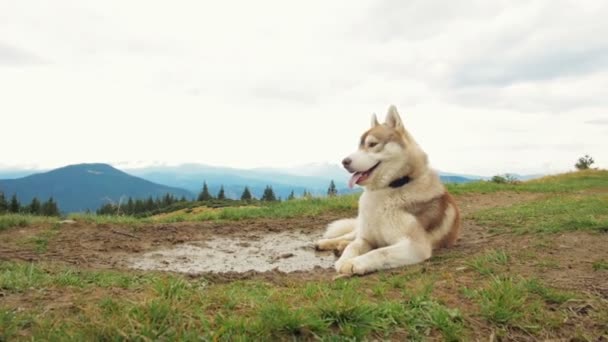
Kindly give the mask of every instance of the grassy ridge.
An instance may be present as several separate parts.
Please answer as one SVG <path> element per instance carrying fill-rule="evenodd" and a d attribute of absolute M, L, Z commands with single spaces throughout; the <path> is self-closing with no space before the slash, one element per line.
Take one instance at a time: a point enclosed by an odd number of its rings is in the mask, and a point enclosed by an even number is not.
<path fill-rule="evenodd" d="M 448 190 L 454 194 L 489 193 L 504 191 L 539 192 L 550 193 L 560 193 L 573 192 L 592 188 L 608 190 L 608 171 L 604 170 L 584 170 L 557 175 L 544 177 L 524 182 L 509 184 L 501 184 L 485 181 L 457 184 L 447 184 Z"/>
<path fill-rule="evenodd" d="M 573 194 L 567 195 L 553 196 L 545 199 L 522 203 L 508 207 L 490 209 L 477 212 L 471 216 L 474 220 L 496 232 L 533 233 L 553 233 L 566 231 L 583 230 L 602 232 L 608 232 L 608 194 L 595 194 L 582 196 L 580 195 Z"/>

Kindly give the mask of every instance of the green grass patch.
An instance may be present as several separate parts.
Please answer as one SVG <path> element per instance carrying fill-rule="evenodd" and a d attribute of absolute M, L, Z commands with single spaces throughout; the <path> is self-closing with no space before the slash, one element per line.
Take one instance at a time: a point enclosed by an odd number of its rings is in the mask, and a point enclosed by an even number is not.
<path fill-rule="evenodd" d="M 480 309 L 479 314 L 490 323 L 500 329 L 499 335 L 506 330 L 514 328 L 525 331 L 530 334 L 546 329 L 551 330 L 559 327 L 565 314 L 551 307 L 555 305 L 560 305 L 576 297 L 571 293 L 550 288 L 546 286 L 536 279 L 515 278 L 510 276 L 504 277 L 493 277 L 482 287 L 475 290 L 463 289 L 464 295 L 476 301 Z"/>
<path fill-rule="evenodd" d="M 574 294 L 569 292 L 552 289 L 544 285 L 537 279 L 532 278 L 526 281 L 525 285 L 528 291 L 535 294 L 539 295 L 546 302 L 552 304 L 562 304 L 567 301 L 575 298 Z"/>
<path fill-rule="evenodd" d="M 53 222 L 57 222 L 57 217 L 48 217 L 32 215 L 24 214 L 2 214 L 0 217 L 0 231 L 15 227 L 25 227 L 33 225 L 42 224 L 48 224 Z"/>
<path fill-rule="evenodd" d="M 45 229 L 39 233 L 24 240 L 23 243 L 27 245 L 32 245 L 34 249 L 38 253 L 43 253 L 47 251 L 49 242 L 58 234 L 58 230 L 60 226 L 57 222 L 51 228 Z"/>
<path fill-rule="evenodd" d="M 569 195 L 562 195 L 536 201 L 523 203 L 507 207 L 488 209 L 472 214 L 472 218 L 482 225 L 489 227 L 492 231 L 501 232 L 529 233 L 542 232 L 552 233 L 568 231 L 583 230 L 599 232 L 608 232 L 608 194 L 594 194 L 585 196 Z"/>
<path fill-rule="evenodd" d="M 608 262 L 607 262 L 603 260 L 599 260 L 594 262 L 593 262 L 592 266 L 594 271 L 607 270 L 608 270 Z"/>
<path fill-rule="evenodd" d="M 89 287 L 101 287 L 103 288 L 118 287 L 127 289 L 151 283 L 151 275 L 135 274 L 127 274 L 115 271 L 86 271 L 69 268 L 47 266 L 47 267 L 32 263 L 25 263 L 0 261 L 0 290 L 11 292 L 24 292 L 31 288 L 42 288 L 51 286 L 84 288 Z"/>
<path fill-rule="evenodd" d="M 440 336 L 445 340 L 458 340 L 466 331 L 460 310 L 447 307 L 432 297 L 429 290 L 416 290 L 415 286 L 407 291 L 388 285 L 394 299 L 370 297 L 365 291 L 370 285 L 367 279 L 348 279 L 335 282 L 316 281 L 275 285 L 253 280 L 228 283 L 212 284 L 202 279 L 187 279 L 183 277 L 150 272 L 145 276 L 112 272 L 82 271 L 66 268 L 30 264 L 2 262 L 0 266 L 0 291 L 6 294 L 32 296 L 33 307 L 18 311 L 0 304 L 0 338 L 11 340 L 18 336 L 36 340 L 283 340 L 305 339 L 344 340 L 389 339 L 399 330 L 411 340 L 423 340 L 431 336 Z M 58 290 L 69 295 L 75 306 L 59 306 L 49 311 L 45 305 L 55 305 L 52 300 L 44 296 L 38 301 L 36 295 Z M 114 296 L 117 287 L 122 288 L 125 294 Z"/>
<path fill-rule="evenodd" d="M 497 266 L 502 266 L 507 265 L 509 261 L 509 257 L 504 250 L 492 250 L 483 255 L 474 258 L 465 264 L 478 272 L 483 275 L 487 275 L 494 274 Z"/>
<path fill-rule="evenodd" d="M 477 297 L 481 310 L 481 315 L 491 322 L 497 324 L 513 324 L 522 319 L 526 311 L 526 302 L 528 295 L 524 281 L 517 281 L 511 278 L 502 278 L 494 277 L 486 288 L 482 289 L 477 292 Z"/>
<path fill-rule="evenodd" d="M 482 181 L 466 183 L 459 183 L 447 184 L 448 190 L 453 194 L 482 193 L 491 193 L 503 191 L 538 192 L 556 193 L 569 192 L 573 192 L 587 189 L 596 188 L 608 190 L 608 170 L 586 170 L 557 175 L 543 177 L 538 179 L 517 183 L 507 183 L 501 184 L 488 181 Z"/>

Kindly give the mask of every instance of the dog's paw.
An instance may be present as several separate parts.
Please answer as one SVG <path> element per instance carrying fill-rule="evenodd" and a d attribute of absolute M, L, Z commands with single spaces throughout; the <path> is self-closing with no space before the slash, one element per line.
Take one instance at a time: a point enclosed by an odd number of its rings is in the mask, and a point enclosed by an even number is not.
<path fill-rule="evenodd" d="M 314 245 L 315 250 L 319 251 L 323 251 L 332 250 L 333 248 L 333 244 L 329 243 L 329 240 L 327 239 L 320 239 L 322 240 L 318 240 Z"/>
<path fill-rule="evenodd" d="M 345 261 L 339 260 L 335 266 L 336 270 L 339 274 L 344 276 L 361 275 L 365 274 L 366 272 L 365 268 L 359 263 L 355 257 L 354 259 L 346 260 Z"/>

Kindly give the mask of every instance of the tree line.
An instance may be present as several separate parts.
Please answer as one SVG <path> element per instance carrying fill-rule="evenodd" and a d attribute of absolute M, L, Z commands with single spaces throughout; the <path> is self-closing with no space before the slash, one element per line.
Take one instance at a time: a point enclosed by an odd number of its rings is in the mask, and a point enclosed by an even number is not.
<path fill-rule="evenodd" d="M 165 194 L 164 196 L 155 198 L 151 196 L 145 199 L 134 199 L 130 197 L 124 202 L 120 201 L 117 203 L 107 203 L 101 206 L 96 212 L 99 215 L 139 215 L 154 212 L 171 206 L 177 203 L 185 203 L 189 201 L 183 196 L 179 199 L 171 194 Z"/>
<path fill-rule="evenodd" d="M 202 188 L 197 197 L 197 201 L 209 201 L 214 199 L 221 200 L 227 200 L 227 199 L 223 185 L 221 185 L 217 195 L 213 196 L 210 192 L 209 187 L 205 181 Z M 267 185 L 263 192 L 260 200 L 264 202 L 270 202 L 281 201 L 281 198 L 276 196 L 276 195 L 271 185 Z M 241 201 L 250 201 L 257 199 L 252 194 L 248 186 L 245 186 L 240 198 Z M 326 194 L 331 197 L 337 195 L 338 191 L 333 180 L 331 180 Z M 312 194 L 305 189 L 301 197 L 306 198 L 311 198 Z M 286 200 L 292 200 L 296 198 L 294 191 L 292 190 Z"/>
<path fill-rule="evenodd" d="M 171 194 L 164 194 L 166 195 L 154 198 L 151 196 L 141 199 L 136 199 L 129 197 L 116 203 L 112 202 L 104 204 L 96 210 L 96 214 L 101 215 L 126 215 L 139 216 L 152 214 L 170 210 L 171 209 L 181 209 L 187 206 L 193 202 L 184 197 L 178 198 Z M 235 203 L 260 201 L 263 202 L 279 202 L 283 200 L 276 195 L 271 185 L 266 186 L 261 197 L 258 199 L 253 195 L 249 187 L 245 186 L 239 200 L 234 200 L 227 197 L 223 184 L 216 195 L 212 195 L 206 182 L 204 182 L 203 186 L 196 199 L 196 202 L 202 202 L 201 204 L 216 207 L 235 205 Z M 28 205 L 22 205 L 15 194 L 9 199 L 5 197 L 4 193 L 0 192 L 0 214 L 7 213 L 24 213 L 36 215 L 53 216 L 60 216 L 59 204 L 51 197 L 45 202 L 41 202 L 35 196 Z M 327 192 L 327 196 L 336 196 L 338 192 L 333 179 L 329 185 Z M 311 193 L 305 189 L 300 197 L 306 199 L 314 197 Z M 295 192 L 292 190 L 286 200 L 293 200 L 296 198 Z"/>
<path fill-rule="evenodd" d="M 47 216 L 60 216 L 60 211 L 57 203 L 51 196 L 46 202 L 41 202 L 38 198 L 34 197 L 29 204 L 23 206 L 15 194 L 12 195 L 10 199 L 7 199 L 4 193 L 0 191 L 0 214 L 11 213 L 20 213 Z"/>

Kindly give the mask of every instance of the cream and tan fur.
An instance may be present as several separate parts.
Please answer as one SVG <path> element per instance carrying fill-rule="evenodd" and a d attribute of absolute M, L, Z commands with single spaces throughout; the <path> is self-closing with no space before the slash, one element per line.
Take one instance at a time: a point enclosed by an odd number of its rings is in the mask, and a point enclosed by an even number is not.
<path fill-rule="evenodd" d="M 421 262 L 431 257 L 433 249 L 452 246 L 458 238 L 460 227 L 459 209 L 454 201 L 441 182 L 437 173 L 429 167 L 427 156 L 405 128 L 395 106 L 390 106 L 384 124 L 379 124 L 375 116 L 372 117 L 372 126 L 361 138 L 359 149 L 343 161 L 345 168 L 355 175 L 371 170 L 368 177 L 357 183 L 365 188 L 360 198 L 357 218 L 338 220 L 329 225 L 323 239 L 317 242 L 316 247 L 321 250 L 334 250 L 342 253 L 335 265 L 336 271 L 342 275 L 362 274 Z M 397 179 L 408 179 L 407 183 L 400 186 L 388 186 Z"/>

